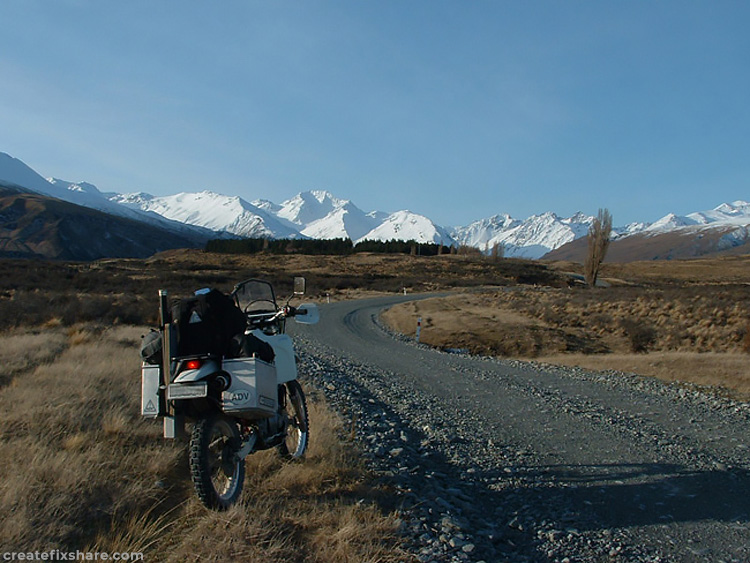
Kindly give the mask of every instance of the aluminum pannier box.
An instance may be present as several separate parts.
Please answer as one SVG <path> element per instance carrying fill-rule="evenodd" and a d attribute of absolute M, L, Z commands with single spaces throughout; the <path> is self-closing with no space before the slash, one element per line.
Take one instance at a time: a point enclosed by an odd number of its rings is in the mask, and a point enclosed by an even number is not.
<path fill-rule="evenodd" d="M 160 410 L 159 390 L 160 380 L 160 370 L 159 366 L 142 363 L 142 392 L 141 415 L 148 418 L 155 418 L 163 414 Z"/>
<path fill-rule="evenodd" d="M 222 364 L 223 370 L 230 374 L 231 382 L 229 388 L 222 392 L 222 408 L 224 412 L 238 415 L 264 417 L 273 415 L 277 409 L 278 391 L 276 373 L 276 368 L 272 365 L 253 357 L 224 360 Z"/>

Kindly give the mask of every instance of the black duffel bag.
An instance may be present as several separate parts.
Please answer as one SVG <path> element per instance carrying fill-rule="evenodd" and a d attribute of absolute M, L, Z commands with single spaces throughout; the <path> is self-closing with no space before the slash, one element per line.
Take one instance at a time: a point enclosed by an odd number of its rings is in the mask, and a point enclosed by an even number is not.
<path fill-rule="evenodd" d="M 153 329 L 147 334 L 142 336 L 141 355 L 142 360 L 148 364 L 159 364 L 162 360 L 162 341 L 161 332 Z"/>
<path fill-rule="evenodd" d="M 174 356 L 186 356 L 212 354 L 222 356 L 227 355 L 233 336 L 244 333 L 247 325 L 246 316 L 237 306 L 231 297 L 215 289 L 211 289 L 207 292 L 174 302 L 172 309 L 172 320 L 176 333 L 177 349 Z"/>

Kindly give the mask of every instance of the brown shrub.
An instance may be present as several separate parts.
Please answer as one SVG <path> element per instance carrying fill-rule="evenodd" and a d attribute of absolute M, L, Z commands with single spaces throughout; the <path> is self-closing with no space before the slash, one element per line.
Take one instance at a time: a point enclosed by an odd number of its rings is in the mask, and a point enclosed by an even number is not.
<path fill-rule="evenodd" d="M 748 325 L 743 329 L 745 333 L 741 333 L 741 347 L 743 352 L 750 354 L 750 325 Z"/>
<path fill-rule="evenodd" d="M 645 353 L 653 346 L 657 339 L 657 332 L 651 325 L 631 319 L 622 319 L 621 326 L 630 343 L 631 351 L 635 353 Z"/>

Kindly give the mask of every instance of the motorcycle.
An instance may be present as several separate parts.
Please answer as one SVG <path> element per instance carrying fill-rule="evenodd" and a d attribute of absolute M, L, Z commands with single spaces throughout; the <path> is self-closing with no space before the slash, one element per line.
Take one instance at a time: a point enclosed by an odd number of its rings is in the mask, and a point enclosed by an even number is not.
<path fill-rule="evenodd" d="M 245 330 L 235 337 L 234 354 L 218 353 L 216 348 L 197 353 L 186 353 L 180 341 L 181 332 L 186 341 L 188 332 L 209 316 L 205 308 L 193 310 L 184 324 L 168 307 L 167 292 L 160 289 L 160 328 L 142 365 L 142 416 L 152 418 L 163 417 L 165 439 L 185 438 L 185 421 L 193 421 L 189 444 L 189 461 L 191 476 L 197 496 L 207 508 L 224 511 L 239 500 L 244 484 L 246 456 L 258 451 L 274 448 L 289 460 L 302 457 L 308 446 L 309 424 L 305 395 L 297 377 L 297 369 L 292 340 L 285 332 L 287 318 L 302 324 L 316 324 L 319 318 L 317 306 L 311 303 L 290 306 L 291 299 L 305 294 L 305 278 L 294 279 L 294 293 L 283 306 L 278 304 L 272 285 L 264 280 L 252 279 L 237 284 L 229 296 L 244 317 Z M 200 290 L 193 301 L 216 294 L 228 298 L 216 291 Z M 210 333 L 200 333 L 206 341 L 228 323 L 223 323 Z"/>

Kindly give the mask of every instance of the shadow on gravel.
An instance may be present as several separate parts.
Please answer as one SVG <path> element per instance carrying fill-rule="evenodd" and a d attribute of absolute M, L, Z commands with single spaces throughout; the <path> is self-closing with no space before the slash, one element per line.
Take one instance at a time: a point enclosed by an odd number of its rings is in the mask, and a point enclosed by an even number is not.
<path fill-rule="evenodd" d="M 376 477 L 392 495 L 381 504 L 385 512 L 401 507 L 409 515 L 402 531 L 413 553 L 426 561 L 552 561 L 556 560 L 607 561 L 614 555 L 632 560 L 655 560 L 662 549 L 677 553 L 677 560 L 692 561 L 685 545 L 665 547 L 661 531 L 652 538 L 642 537 L 640 527 L 704 523 L 690 533 L 713 555 L 746 550 L 746 527 L 750 527 L 750 471 L 720 467 L 713 470 L 698 471 L 675 464 L 534 465 L 523 449 L 505 444 L 481 445 L 474 431 L 482 422 L 471 418 L 468 408 L 458 422 L 443 412 L 439 399 L 415 392 L 396 375 L 353 362 L 342 363 L 331 355 L 298 351 L 305 375 L 351 426 Z M 739 536 L 711 527 L 710 523 L 739 524 Z"/>
<path fill-rule="evenodd" d="M 750 519 L 750 472 L 743 469 L 692 471 L 676 465 L 662 464 L 630 464 L 626 465 L 550 466 L 528 468 L 526 476 L 538 486 L 539 502 L 546 503 L 554 499 L 555 503 L 564 502 L 574 513 L 591 514 L 595 518 L 583 518 L 575 524 L 581 529 L 597 529 L 664 524 L 672 522 L 692 522 L 709 521 L 747 523 Z"/>

